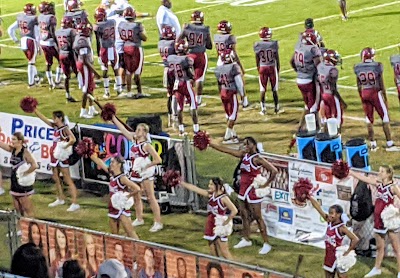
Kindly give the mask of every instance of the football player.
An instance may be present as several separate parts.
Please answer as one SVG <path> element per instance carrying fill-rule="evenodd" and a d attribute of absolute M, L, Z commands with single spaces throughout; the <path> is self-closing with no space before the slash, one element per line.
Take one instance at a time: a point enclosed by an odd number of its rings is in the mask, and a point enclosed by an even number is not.
<path fill-rule="evenodd" d="M 341 59 L 339 54 L 334 50 L 328 49 L 323 56 L 324 61 L 318 64 L 317 68 L 318 74 L 318 78 L 323 106 L 324 114 L 322 117 L 321 122 L 326 130 L 326 123 L 327 119 L 332 118 L 336 119 L 337 124 L 339 132 L 340 133 L 343 122 L 343 109 L 347 109 L 347 105 L 342 98 L 337 90 L 338 70 L 335 65 L 341 64 Z"/>
<path fill-rule="evenodd" d="M 176 33 L 175 28 L 167 25 L 162 28 L 161 38 L 158 44 L 158 48 L 162 59 L 164 64 L 164 69 L 163 84 L 168 90 L 168 101 L 167 105 L 168 111 L 168 127 L 172 126 L 176 119 L 177 114 L 176 113 L 176 97 L 173 93 L 172 88 L 168 86 L 168 69 L 169 65 L 168 64 L 167 59 L 169 55 L 175 54 L 175 45 Z"/>
<path fill-rule="evenodd" d="M 81 4 L 82 4 L 80 0 L 69 0 L 67 4 L 68 11 L 66 15 L 68 16 L 72 16 L 74 24 L 75 29 L 76 28 L 78 24 L 86 24 L 89 29 L 93 31 L 93 27 L 90 21 L 89 21 L 87 12 L 83 9 L 81 9 Z"/>
<path fill-rule="evenodd" d="M 267 27 L 262 27 L 259 32 L 259 34 L 261 41 L 256 42 L 254 45 L 254 49 L 259 76 L 260 94 L 260 102 L 261 108 L 260 115 L 266 115 L 265 96 L 268 80 L 270 83 L 273 95 L 275 109 L 274 110 L 275 114 L 282 112 L 279 106 L 278 91 L 278 86 L 280 66 L 279 53 L 278 48 L 279 50 L 278 42 L 272 39 L 272 32 L 271 28 Z"/>
<path fill-rule="evenodd" d="M 94 15 L 96 22 L 94 26 L 94 31 L 96 36 L 97 48 L 97 52 L 102 71 L 104 88 L 105 92 L 102 98 L 108 99 L 110 95 L 108 69 L 109 64 L 111 66 L 114 72 L 115 80 L 118 89 L 118 93 L 122 92 L 121 91 L 121 78 L 118 73 L 119 64 L 118 57 L 115 46 L 115 28 L 116 22 L 112 19 L 107 19 L 106 11 L 102 8 L 95 9 L 95 15 Z"/>
<path fill-rule="evenodd" d="M 125 97 L 123 96 L 138 98 L 143 97 L 141 83 L 141 72 L 142 74 L 144 56 L 143 49 L 141 45 L 143 41 L 147 41 L 146 33 L 143 25 L 139 22 L 135 22 L 136 17 L 136 13 L 132 7 L 127 7 L 123 13 L 123 15 L 127 22 L 121 22 L 118 27 L 120 37 L 124 42 L 124 61 L 126 72 L 126 76 L 127 88 L 128 94 L 122 93 L 118 96 Z M 132 83 L 132 75 L 134 75 L 134 81 L 137 87 L 138 93 L 134 96 L 131 91 Z"/>
<path fill-rule="evenodd" d="M 67 102 L 76 102 L 76 100 L 71 96 L 69 88 L 69 83 L 71 76 L 71 69 L 78 76 L 78 72 L 76 66 L 73 50 L 73 43 L 75 39 L 76 32 L 73 28 L 73 23 L 71 17 L 63 17 L 61 24 L 61 28 L 55 31 L 55 35 L 57 43 L 59 50 L 59 61 L 63 72 L 65 76 L 64 85 L 66 93 L 65 92 Z"/>
<path fill-rule="evenodd" d="M 188 43 L 188 56 L 192 58 L 194 62 L 193 66 L 195 75 L 194 77 L 196 89 L 197 97 L 197 104 L 202 107 L 202 98 L 203 84 L 207 68 L 208 60 L 206 52 L 206 49 L 212 49 L 212 44 L 210 32 L 209 27 L 204 25 L 204 13 L 200 11 L 194 11 L 191 16 L 191 24 L 184 24 L 182 30 L 183 30 L 178 40 L 186 39 Z"/>
<path fill-rule="evenodd" d="M 227 127 L 222 144 L 234 144 L 239 143 L 236 132 L 234 129 L 234 125 L 237 118 L 238 110 L 239 107 L 238 102 L 237 93 L 240 93 L 242 100 L 245 96 L 244 84 L 241 73 L 241 70 L 238 64 L 234 62 L 235 56 L 232 49 L 227 48 L 220 56 L 224 64 L 216 67 L 215 74 L 217 78 L 218 86 L 223 106 L 226 113 L 227 123 Z"/>
<path fill-rule="evenodd" d="M 82 106 L 80 114 L 80 118 L 91 118 L 96 115 L 98 115 L 98 111 L 96 111 L 91 98 L 89 98 L 89 111 L 86 110 L 86 107 L 88 98 L 87 94 L 93 94 L 95 86 L 94 79 L 94 74 L 98 79 L 100 76 L 95 70 L 93 66 L 93 57 L 92 53 L 91 44 L 89 38 L 91 31 L 89 24 L 78 24 L 76 27 L 77 34 L 74 41 L 73 48 L 76 53 L 77 57 L 76 66 L 79 72 L 82 76 L 83 83 L 82 84 L 82 91 L 83 95 L 82 100 Z"/>
<path fill-rule="evenodd" d="M 342 19 L 343 21 L 347 21 L 348 20 L 347 9 L 347 5 L 346 0 L 338 0 L 340 8 L 342 15 Z"/>
<path fill-rule="evenodd" d="M 40 45 L 43 51 L 45 57 L 46 63 L 46 76 L 48 80 L 50 90 L 54 89 L 55 87 L 60 85 L 61 79 L 62 70 L 60 64 L 56 69 L 56 78 L 54 82 L 53 78 L 51 68 L 53 64 L 53 58 L 57 59 L 59 64 L 59 54 L 57 48 L 57 41 L 55 37 L 55 31 L 57 23 L 55 15 L 51 13 L 50 3 L 44 1 L 39 4 L 39 8 L 40 16 L 39 14 L 38 19 L 40 30 Z"/>
<path fill-rule="evenodd" d="M 397 88 L 398 94 L 399 104 L 400 102 L 400 54 L 395 54 L 397 55 L 393 55 L 390 57 L 390 61 L 394 71 L 394 81 Z M 399 44 L 399 48 L 400 50 L 400 46 Z"/>
<path fill-rule="evenodd" d="M 19 27 L 21 37 L 20 46 L 28 60 L 28 88 L 32 87 L 40 84 L 41 79 L 38 74 L 36 66 L 35 66 L 37 54 L 40 53 L 40 48 L 39 44 L 40 36 L 38 23 L 38 19 L 36 15 L 36 7 L 31 3 L 27 3 L 23 9 L 23 13 L 19 14 L 16 21 L 8 28 L 8 33 L 15 43 L 18 43 L 19 41 L 15 34 L 16 31 Z"/>
<path fill-rule="evenodd" d="M 315 113 L 317 119 L 318 114 L 320 97 L 319 92 L 316 87 L 317 67 L 321 60 L 321 54 L 317 44 L 317 37 L 312 32 L 304 32 L 302 35 L 302 40 L 295 46 L 295 52 L 292 57 L 291 62 L 292 67 L 297 73 L 297 85 L 302 94 L 305 105 L 303 114 L 299 124 L 298 130 L 301 130 L 305 122 L 305 115 L 309 113 Z"/>
<path fill-rule="evenodd" d="M 304 32 L 308 32 L 313 33 L 316 37 L 317 42 L 318 46 L 324 48 L 325 46 L 323 39 L 321 35 L 318 31 L 314 29 L 314 23 L 312 18 L 307 18 L 305 21 L 305 28 L 306 28 Z M 302 33 L 300 33 L 300 42 L 302 38 Z"/>
<path fill-rule="evenodd" d="M 390 120 L 389 117 L 386 93 L 383 81 L 383 65 L 379 62 L 375 62 L 375 50 L 369 47 L 366 47 L 361 52 L 361 63 L 356 64 L 354 67 L 354 71 L 356 75 L 359 95 L 360 95 L 366 119 L 368 134 L 368 138 L 370 141 L 370 150 L 375 152 L 378 148 L 377 143 L 375 139 L 373 127 L 374 117 L 374 109 L 377 112 L 382 120 L 384 133 L 386 138 L 386 151 L 400 151 L 399 147 L 395 146 L 391 138 Z"/>
<path fill-rule="evenodd" d="M 175 44 L 175 48 L 176 54 L 168 55 L 167 61 L 169 66 L 168 81 L 168 86 L 171 86 L 177 98 L 177 108 L 179 128 L 179 135 L 184 137 L 185 133 L 183 119 L 183 111 L 185 98 L 189 101 L 190 105 L 191 114 L 193 122 L 193 130 L 196 134 L 199 130 L 197 108 L 197 104 L 195 98 L 195 94 L 193 90 L 192 83 L 194 76 L 193 59 L 187 54 L 188 48 L 188 43 L 184 40 L 178 40 Z"/>
<path fill-rule="evenodd" d="M 217 51 L 218 57 L 217 66 L 223 65 L 224 63 L 221 58 L 221 55 L 223 55 L 225 49 L 230 49 L 232 50 L 232 54 L 234 57 L 234 62 L 235 62 L 240 66 L 243 76 L 244 74 L 244 69 L 237 54 L 236 47 L 236 42 L 237 44 L 236 37 L 232 34 L 231 33 L 232 29 L 232 25 L 229 21 L 225 20 L 221 20 L 217 26 L 217 28 L 218 34 L 214 34 L 214 43 Z"/>

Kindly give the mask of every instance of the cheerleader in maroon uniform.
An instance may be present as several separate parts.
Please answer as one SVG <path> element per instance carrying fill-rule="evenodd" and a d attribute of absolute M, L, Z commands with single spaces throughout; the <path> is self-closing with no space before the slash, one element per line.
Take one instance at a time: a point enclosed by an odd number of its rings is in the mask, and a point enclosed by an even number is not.
<path fill-rule="evenodd" d="M 10 193 L 12 197 L 14 206 L 16 210 L 20 215 L 28 217 L 33 217 L 33 205 L 30 196 L 33 195 L 34 191 L 32 186 L 20 185 L 17 171 L 20 166 L 26 162 L 31 166 L 21 175 L 24 176 L 28 175 L 34 172 L 37 168 L 37 164 L 35 160 L 32 155 L 27 148 L 24 142 L 24 137 L 21 132 L 17 132 L 13 134 L 11 141 L 11 145 L 5 144 L 7 143 L 0 142 L 0 148 L 6 151 L 11 153 L 10 162 L 12 170 L 11 175 L 11 186 Z M 1 126 L 0 128 L 0 134 L 1 132 Z"/>
<path fill-rule="evenodd" d="M 246 137 L 244 140 L 244 150 L 236 150 L 219 145 L 212 141 L 210 143 L 211 147 L 217 150 L 239 158 L 243 161 L 240 167 L 240 186 L 238 198 L 243 202 L 239 202 L 239 209 L 243 223 L 243 239 L 233 247 L 236 248 L 241 248 L 253 245 L 250 239 L 250 219 L 256 219 L 257 223 L 264 242 L 262 249 L 259 252 L 259 254 L 266 254 L 271 250 L 271 246 L 268 243 L 268 238 L 266 226 L 261 214 L 261 206 L 262 198 L 256 196 L 255 189 L 252 185 L 254 178 L 261 173 L 261 168 L 264 168 L 271 173 L 266 183 L 259 188 L 265 188 L 273 181 L 277 173 L 277 169 L 269 162 L 264 158 L 260 156 L 257 147 L 257 141 L 252 137 Z"/>
<path fill-rule="evenodd" d="M 328 222 L 328 224 L 325 236 L 325 258 L 323 267 L 325 271 L 325 278 L 334 278 L 337 272 L 339 278 L 347 278 L 347 272 L 342 272 L 337 268 L 336 255 L 336 251 L 337 247 L 342 246 L 342 242 L 345 235 L 352 241 L 349 247 L 343 254 L 343 256 L 349 255 L 350 251 L 354 250 L 357 245 L 359 240 L 357 236 L 352 232 L 348 230 L 345 224 L 346 219 L 344 216 L 342 207 L 338 205 L 334 205 L 329 208 L 329 214 L 326 214 L 322 209 L 318 201 L 313 198 L 314 197 L 309 197 L 309 199 L 314 208 L 316 209 L 324 220 Z"/>
<path fill-rule="evenodd" d="M 51 165 L 53 173 L 52 177 L 56 185 L 57 191 L 57 200 L 53 202 L 48 205 L 49 207 L 53 207 L 65 204 L 65 197 L 61 181 L 60 175 L 61 173 L 63 177 L 63 181 L 68 185 L 72 201 L 70 206 L 67 210 L 68 212 L 72 212 L 80 209 L 80 206 L 77 202 L 77 190 L 75 185 L 71 177 L 69 167 L 69 163 L 68 159 L 61 161 L 55 158 L 54 155 L 57 144 L 61 142 L 65 142 L 68 143 L 63 146 L 64 149 L 71 148 L 74 144 L 76 142 L 76 138 L 69 128 L 66 122 L 64 113 L 61 111 L 53 111 L 53 122 L 48 119 L 36 108 L 34 112 L 42 121 L 52 128 L 54 128 L 53 141 L 53 146 L 50 150 L 51 160 Z"/>
<path fill-rule="evenodd" d="M 110 174 L 110 178 L 109 190 L 110 198 L 108 208 L 109 223 L 112 234 L 118 234 L 120 225 L 123 227 L 128 237 L 139 239 L 134 229 L 131 224 L 131 211 L 128 209 L 118 209 L 114 207 L 111 201 L 111 197 L 118 192 L 128 192 L 128 188 L 131 196 L 137 196 L 140 191 L 140 187 L 134 182 L 128 179 L 124 172 L 124 166 L 125 160 L 120 156 L 115 156 L 111 161 L 110 167 L 107 167 L 103 161 L 99 158 L 95 152 L 90 158 L 95 163 L 102 169 L 106 172 Z"/>
<path fill-rule="evenodd" d="M 363 277 L 373 277 L 381 274 L 381 265 L 384 257 L 385 241 L 386 234 L 388 234 L 396 256 L 398 267 L 398 272 L 397 277 L 400 278 L 400 243 L 398 230 L 388 230 L 384 225 L 381 215 L 382 211 L 388 206 L 394 203 L 394 198 L 395 194 L 400 199 L 400 191 L 393 180 L 394 171 L 392 167 L 387 165 L 384 165 L 379 168 L 378 177 L 367 177 L 359 173 L 350 170 L 350 175 L 366 183 L 377 186 L 377 198 L 375 202 L 374 215 L 374 229 L 377 248 L 375 264 L 374 268 L 367 274 Z"/>
<path fill-rule="evenodd" d="M 236 207 L 225 193 L 222 179 L 218 178 L 214 178 L 209 181 L 208 190 L 202 189 L 192 184 L 181 182 L 181 185 L 187 189 L 197 193 L 202 196 L 209 198 L 207 208 L 208 215 L 205 230 L 204 239 L 209 240 L 210 253 L 214 256 L 221 256 L 227 259 L 232 259 L 232 256 L 229 250 L 228 239 L 227 237 L 219 237 L 214 233 L 214 229 L 216 226 L 215 219 L 217 215 L 223 216 L 229 216 L 222 225 L 227 225 L 231 221 L 238 212 Z M 226 210 L 230 210 L 230 214 L 228 215 Z"/>
<path fill-rule="evenodd" d="M 152 159 L 143 171 L 159 164 L 162 162 L 161 158 L 149 141 L 148 137 L 149 135 L 149 126 L 143 123 L 138 124 L 134 133 L 128 131 L 122 123 L 114 116 L 113 116 L 112 120 L 126 138 L 132 142 L 133 144 L 130 151 L 130 157 L 133 161 L 138 158 L 151 158 Z M 154 193 L 154 172 L 152 176 L 144 178 L 138 173 L 132 170 L 131 176 L 131 180 L 140 184 L 142 188 L 145 192 L 154 217 L 154 223 L 149 232 L 156 232 L 164 228 L 161 219 L 161 215 L 160 208 Z M 136 218 L 131 225 L 136 226 L 144 225 L 143 212 L 143 204 L 140 195 L 135 195 L 135 202 Z"/>

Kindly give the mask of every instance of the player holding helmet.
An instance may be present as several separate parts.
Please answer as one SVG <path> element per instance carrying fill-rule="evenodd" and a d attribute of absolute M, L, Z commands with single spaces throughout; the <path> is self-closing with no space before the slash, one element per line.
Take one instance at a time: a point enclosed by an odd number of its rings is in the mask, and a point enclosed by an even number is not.
<path fill-rule="evenodd" d="M 390 61 L 394 71 L 394 81 L 397 88 L 398 94 L 398 98 L 400 103 L 400 54 L 395 54 L 397 55 L 393 55 L 390 57 Z M 399 44 L 399 48 L 400 50 L 400 46 Z"/>

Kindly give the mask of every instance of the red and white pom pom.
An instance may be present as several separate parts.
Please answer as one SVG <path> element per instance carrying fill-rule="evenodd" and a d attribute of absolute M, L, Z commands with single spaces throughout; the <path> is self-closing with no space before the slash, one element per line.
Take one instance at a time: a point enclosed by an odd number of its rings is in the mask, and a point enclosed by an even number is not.
<path fill-rule="evenodd" d="M 215 226 L 213 230 L 215 235 L 221 237 L 226 237 L 232 234 L 233 230 L 233 223 L 232 219 L 227 225 L 223 225 L 223 224 L 228 218 L 228 216 L 218 215 L 216 215 L 215 218 Z"/>
<path fill-rule="evenodd" d="M 116 114 L 116 108 L 114 104 L 110 103 L 106 103 L 103 107 L 101 112 L 101 116 L 104 121 L 110 121 L 112 120 L 112 116 Z"/>
<path fill-rule="evenodd" d="M 75 148 L 75 150 L 79 156 L 83 157 L 88 158 L 96 152 L 95 149 L 96 146 L 92 138 L 86 137 L 79 142 Z"/>
<path fill-rule="evenodd" d="M 336 248 L 336 252 L 337 266 L 338 270 L 342 273 L 348 272 L 349 269 L 355 265 L 357 261 L 356 256 L 356 254 L 354 250 L 350 251 L 348 255 L 344 256 L 342 255 L 348 250 L 348 246 L 340 246 Z"/>
<path fill-rule="evenodd" d="M 269 186 L 264 188 L 259 188 L 255 189 L 255 193 L 257 197 L 262 198 L 266 197 L 267 196 L 271 196 L 271 189 Z"/>
<path fill-rule="evenodd" d="M 300 205 L 304 205 L 310 194 L 312 190 L 313 186 L 313 185 L 309 179 L 305 178 L 299 178 L 299 180 L 295 183 L 293 188 L 295 196 L 295 200 L 298 202 L 296 204 Z"/>
<path fill-rule="evenodd" d="M 27 163 L 24 163 L 20 166 L 19 166 L 16 172 L 17 180 L 18 180 L 18 184 L 22 186 L 31 186 L 34 184 L 36 175 L 36 172 L 34 171 L 31 173 L 27 175 L 22 176 L 31 166 L 31 165 Z"/>
<path fill-rule="evenodd" d="M 255 188 L 259 188 L 259 187 L 264 185 L 269 180 L 260 174 L 258 174 L 253 180 L 252 184 L 250 185 L 253 186 Z"/>
<path fill-rule="evenodd" d="M 128 210 L 133 206 L 134 202 L 133 197 L 127 197 L 129 196 L 129 192 L 125 192 L 119 191 L 115 193 L 114 193 L 111 198 L 111 203 L 114 208 L 118 210 Z"/>
<path fill-rule="evenodd" d="M 61 161 L 65 161 L 66 160 L 71 156 L 73 151 L 72 146 L 65 147 L 68 145 L 68 142 L 61 141 L 63 142 L 58 142 L 54 150 L 54 154 L 53 152 L 54 158 L 55 158 Z"/>
<path fill-rule="evenodd" d="M 399 208 L 396 207 L 392 204 L 384 208 L 381 214 L 381 217 L 383 221 L 384 225 L 384 227 L 390 230 L 396 230 L 400 228 L 400 213 Z"/>
<path fill-rule="evenodd" d="M 151 161 L 149 157 L 143 158 L 145 157 L 137 157 L 139 158 L 135 158 L 133 165 L 132 170 L 139 174 L 142 178 L 147 179 L 153 176 L 155 172 L 155 166 L 153 166 L 146 168 L 150 163 L 151 165 Z"/>
<path fill-rule="evenodd" d="M 208 146 L 210 142 L 210 138 L 208 134 L 204 131 L 200 131 L 194 135 L 193 140 L 194 146 L 200 150 L 205 150 Z"/>
<path fill-rule="evenodd" d="M 38 104 L 38 102 L 36 98 L 28 96 L 29 97 L 24 97 L 20 102 L 20 106 L 23 111 L 27 113 L 33 113 L 36 108 Z"/>
<path fill-rule="evenodd" d="M 163 176 L 163 180 L 164 184 L 168 187 L 175 187 L 180 184 L 181 180 L 181 175 L 180 171 L 174 170 L 171 169 L 171 170 L 166 171 Z"/>
<path fill-rule="evenodd" d="M 332 168 L 331 169 L 334 176 L 339 179 L 343 179 L 347 177 L 349 173 L 350 167 L 349 169 L 348 163 L 343 161 L 344 160 L 337 160 L 332 164 Z"/>

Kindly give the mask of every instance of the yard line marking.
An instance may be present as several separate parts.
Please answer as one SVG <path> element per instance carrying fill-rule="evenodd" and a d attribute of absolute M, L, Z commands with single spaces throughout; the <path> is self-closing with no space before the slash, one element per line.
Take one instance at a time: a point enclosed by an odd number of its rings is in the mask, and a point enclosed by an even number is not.
<path fill-rule="evenodd" d="M 350 76 L 346 76 L 338 78 L 338 80 L 342 80 L 350 78 Z"/>
<path fill-rule="evenodd" d="M 0 40 L 0 42 L 12 41 L 11 40 L 13 39 L 10 38 L 6 38 L 8 39 L 4 39 Z"/>
<path fill-rule="evenodd" d="M 365 11 L 372 10 L 397 4 L 400 4 L 400 1 L 395 1 L 387 3 L 386 3 L 369 7 L 367 7 L 352 11 L 349 11 L 348 14 L 352 14 L 359 13 Z M 302 22 L 298 22 L 285 25 L 277 27 L 272 27 L 272 30 L 277 30 L 284 29 L 292 27 L 299 25 L 304 25 L 304 21 L 300 21 Z M 336 15 L 332 15 L 318 18 L 314 18 L 314 22 L 326 20 L 338 17 L 339 19 L 339 14 L 334 14 Z M 257 34 L 260 32 L 256 31 L 258 32 L 254 32 L 239 36 L 235 37 L 238 39 L 249 37 Z"/>

